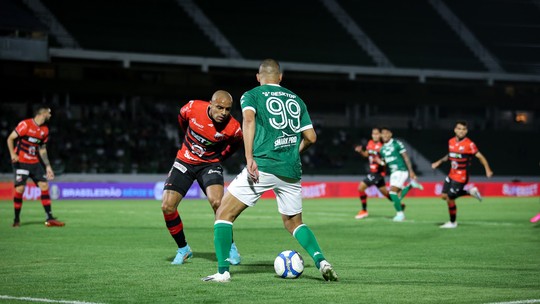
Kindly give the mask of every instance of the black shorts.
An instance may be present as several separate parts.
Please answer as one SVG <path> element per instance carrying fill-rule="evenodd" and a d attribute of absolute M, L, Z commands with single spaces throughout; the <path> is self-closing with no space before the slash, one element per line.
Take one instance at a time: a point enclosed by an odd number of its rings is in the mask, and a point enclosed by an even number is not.
<path fill-rule="evenodd" d="M 450 199 L 454 199 L 458 197 L 463 195 L 464 189 L 466 183 L 461 183 L 454 180 L 453 180 L 447 176 L 445 179 L 445 181 L 442 189 L 442 193 L 447 194 Z"/>
<path fill-rule="evenodd" d="M 196 165 L 192 165 L 184 162 L 178 159 L 176 159 L 165 182 L 164 190 L 172 190 L 178 192 L 184 197 L 195 180 L 198 182 L 200 187 L 206 195 L 206 187 L 217 184 L 224 186 L 223 169 L 219 163 L 212 163 Z"/>
<path fill-rule="evenodd" d="M 30 177 L 34 182 L 37 185 L 38 182 L 47 182 L 46 173 L 44 168 L 41 163 L 37 163 L 31 164 L 17 162 L 13 164 L 14 180 L 14 185 L 15 187 L 23 185 L 26 185 L 27 179 Z"/>
<path fill-rule="evenodd" d="M 385 187 L 386 185 L 384 178 L 380 173 L 369 173 L 363 181 L 368 187 L 374 185 L 378 188 Z"/>

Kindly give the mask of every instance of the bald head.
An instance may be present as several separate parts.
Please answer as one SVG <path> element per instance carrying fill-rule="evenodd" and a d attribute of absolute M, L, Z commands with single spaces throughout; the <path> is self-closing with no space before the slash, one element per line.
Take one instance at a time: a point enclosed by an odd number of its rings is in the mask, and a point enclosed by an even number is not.
<path fill-rule="evenodd" d="M 227 101 L 231 103 L 232 105 L 232 100 L 233 100 L 232 96 L 227 91 L 223 90 L 219 90 L 215 92 L 214 93 L 212 96 L 212 102 L 218 101 L 220 102 Z"/>
<path fill-rule="evenodd" d="M 209 113 L 210 116 L 215 122 L 220 123 L 227 121 L 230 116 L 231 108 L 232 110 L 233 99 L 231 95 L 226 91 L 222 90 L 218 90 L 213 94 L 210 102 Z"/>
<path fill-rule="evenodd" d="M 266 59 L 262 61 L 259 67 L 259 71 L 257 75 L 257 79 L 261 85 L 270 83 L 275 84 L 279 84 L 282 79 L 282 75 L 279 64 L 276 60 L 272 59 Z"/>

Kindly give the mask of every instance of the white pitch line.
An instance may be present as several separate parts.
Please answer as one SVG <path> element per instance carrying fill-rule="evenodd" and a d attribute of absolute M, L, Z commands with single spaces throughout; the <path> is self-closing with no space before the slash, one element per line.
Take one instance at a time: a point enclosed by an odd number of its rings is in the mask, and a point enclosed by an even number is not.
<path fill-rule="evenodd" d="M 497 302 L 485 303 L 488 304 L 523 304 L 536 303 L 540 303 L 540 299 L 530 299 L 526 300 L 513 301 L 507 302 Z"/>
<path fill-rule="evenodd" d="M 14 300 L 25 301 L 36 302 L 55 303 L 76 304 L 101 304 L 103 303 L 88 302 L 82 301 L 78 301 L 58 300 L 46 299 L 42 298 L 22 297 L 16 297 L 4 295 L 0 295 L 0 300 Z"/>

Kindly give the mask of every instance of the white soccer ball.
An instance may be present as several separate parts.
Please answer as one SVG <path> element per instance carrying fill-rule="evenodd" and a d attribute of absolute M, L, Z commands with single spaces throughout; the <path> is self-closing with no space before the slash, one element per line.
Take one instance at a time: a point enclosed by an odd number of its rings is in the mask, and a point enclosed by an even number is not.
<path fill-rule="evenodd" d="M 302 258 L 299 253 L 293 250 L 287 250 L 280 253 L 276 258 L 274 262 L 274 267 L 276 274 L 282 278 L 291 279 L 297 278 L 303 273 L 304 267 L 304 262 Z"/>

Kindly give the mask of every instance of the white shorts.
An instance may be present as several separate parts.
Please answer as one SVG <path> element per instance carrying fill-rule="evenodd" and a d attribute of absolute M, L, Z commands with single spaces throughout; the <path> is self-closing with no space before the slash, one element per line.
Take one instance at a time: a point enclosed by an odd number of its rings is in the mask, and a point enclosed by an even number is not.
<path fill-rule="evenodd" d="M 409 176 L 409 172 L 407 171 L 396 171 L 390 174 L 390 185 L 391 187 L 394 186 L 400 189 L 404 189 L 404 185 L 407 180 Z"/>
<path fill-rule="evenodd" d="M 302 189 L 300 180 L 290 180 L 278 177 L 272 174 L 259 171 L 259 183 L 254 183 L 250 180 L 246 167 L 231 183 L 226 190 L 246 205 L 250 207 L 254 206 L 264 192 L 269 190 L 273 190 L 276 196 L 278 209 L 281 214 L 292 216 L 302 212 Z"/>

